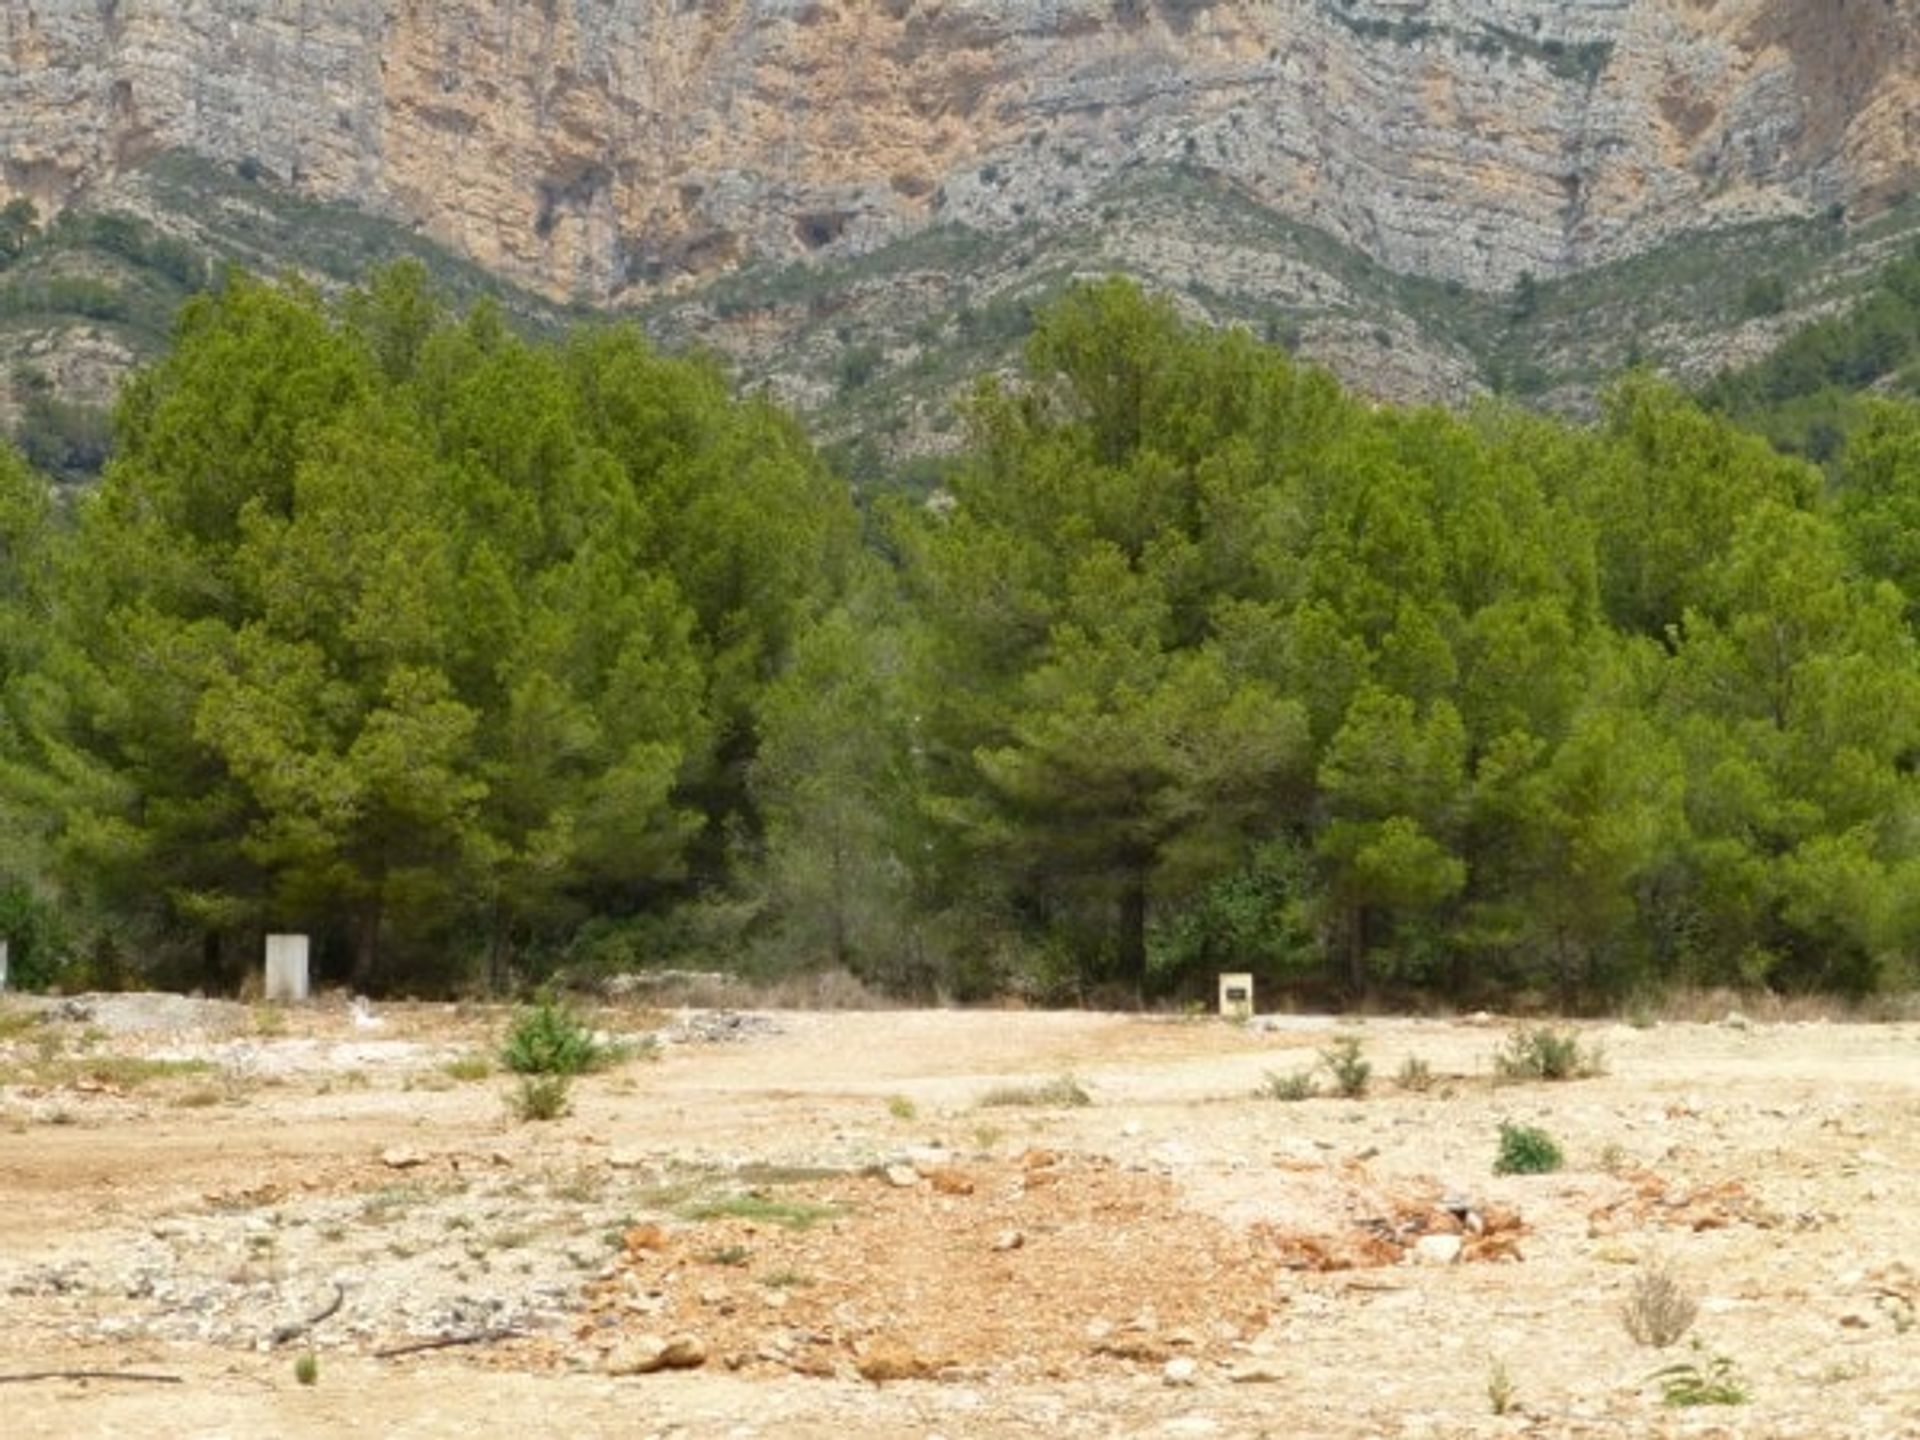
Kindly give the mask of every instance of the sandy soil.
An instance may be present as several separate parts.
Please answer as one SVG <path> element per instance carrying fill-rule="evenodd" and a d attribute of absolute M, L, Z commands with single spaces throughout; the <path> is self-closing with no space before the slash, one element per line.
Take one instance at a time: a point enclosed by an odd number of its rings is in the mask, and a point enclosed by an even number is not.
<path fill-rule="evenodd" d="M 678 1436 L 1920 1436 L 1920 1025 L 1731 1024 L 1585 1027 L 1607 1073 L 1561 1084 L 1493 1084 L 1504 1022 L 1343 1021 L 1374 1067 L 1366 1097 L 1260 1098 L 1267 1077 L 1313 1066 L 1335 1023 L 1302 1017 L 1260 1026 L 1077 1013 L 773 1013 L 740 1019 L 609 1010 L 598 1023 L 667 1043 L 576 1086 L 572 1116 L 544 1124 L 513 1119 L 507 1077 L 472 1072 L 497 1047 L 505 1012 L 434 1006 L 384 1008 L 368 1023 L 334 1001 L 284 1013 L 151 997 L 0 1009 L 0 1424 L 7 1435 L 461 1435 L 522 1432 Z M 1688 1339 L 1665 1351 L 1637 1344 L 1620 1319 L 1637 1281 L 1664 1265 L 1701 1304 Z M 1546 1128 L 1568 1157 L 1556 1174 L 1499 1177 L 1492 1166 L 1502 1120 Z M 1665 1406 L 1654 1370 L 1728 1360 L 1745 1404 Z M 1071 1079 L 1090 1103 L 1074 1107 L 1014 1093 Z M 1424 1092 L 1392 1083 L 1410 1057 L 1437 1077 Z M 299 1384 L 295 1359 L 311 1351 L 318 1383 Z"/>

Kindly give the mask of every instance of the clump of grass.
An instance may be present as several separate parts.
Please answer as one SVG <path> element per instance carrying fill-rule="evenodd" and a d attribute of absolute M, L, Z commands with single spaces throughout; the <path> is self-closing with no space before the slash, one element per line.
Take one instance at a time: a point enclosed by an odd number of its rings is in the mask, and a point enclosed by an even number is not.
<path fill-rule="evenodd" d="M 0 1078 L 30 1078 L 36 1083 L 51 1086 L 79 1086 L 94 1085 L 127 1091 L 155 1081 L 209 1076 L 217 1068 L 209 1061 L 197 1059 L 160 1059 L 132 1056 L 67 1056 L 57 1048 L 41 1054 L 31 1066 L 5 1068 L 0 1071 Z"/>
<path fill-rule="evenodd" d="M 911 1099 L 902 1095 L 890 1096 L 887 1102 L 888 1113 L 895 1119 L 902 1121 L 913 1121 L 917 1116 L 917 1107 Z"/>
<path fill-rule="evenodd" d="M 0 1001 L 0 1041 L 12 1039 L 30 1032 L 42 1023 L 40 1014 L 37 1010 L 16 1002 Z"/>
<path fill-rule="evenodd" d="M 302 1353 L 295 1361 L 294 1372 L 297 1382 L 303 1386 L 314 1386 L 319 1378 L 319 1366 L 316 1354 L 309 1350 Z"/>
<path fill-rule="evenodd" d="M 1395 1086 L 1404 1091 L 1416 1093 L 1425 1093 L 1433 1087 L 1436 1078 L 1428 1062 L 1422 1057 L 1408 1056 L 1394 1077 Z"/>
<path fill-rule="evenodd" d="M 1490 1364 L 1486 1387 L 1490 1408 L 1494 1416 L 1505 1416 L 1514 1409 L 1517 1399 L 1517 1388 L 1505 1361 L 1496 1358 Z"/>
<path fill-rule="evenodd" d="M 1309 1099 L 1319 1093 L 1312 1069 L 1303 1069 L 1289 1073 L 1267 1072 L 1263 1086 L 1257 1093 L 1262 1097 L 1285 1102 L 1297 1102 Z"/>
<path fill-rule="evenodd" d="M 573 1009 L 551 995 L 545 995 L 534 1005 L 521 1008 L 510 1028 L 501 1051 L 501 1060 L 508 1070 L 523 1076 L 574 1076 L 603 1068 L 617 1058 L 611 1048 L 598 1041 L 591 1029 Z"/>
<path fill-rule="evenodd" d="M 1677 1342 L 1693 1324 L 1698 1312 L 1698 1303 L 1664 1265 L 1654 1265 L 1638 1272 L 1622 1309 L 1622 1321 L 1629 1334 L 1637 1343 L 1655 1348 L 1665 1348 Z"/>
<path fill-rule="evenodd" d="M 743 1194 L 693 1202 L 680 1208 L 681 1217 L 690 1221 L 729 1219 L 780 1226 L 791 1230 L 804 1231 L 825 1220 L 837 1217 L 841 1213 L 838 1207 L 801 1201 L 776 1200 L 757 1195 Z"/>
<path fill-rule="evenodd" d="M 1509 1081 L 1558 1081 L 1593 1077 L 1604 1073 L 1604 1057 L 1599 1045 L 1584 1045 L 1575 1031 L 1560 1032 L 1546 1026 L 1518 1028 L 1510 1035 L 1504 1048 L 1495 1055 L 1494 1064 L 1497 1077 Z"/>
<path fill-rule="evenodd" d="M 1499 1146 L 1493 1169 L 1496 1174 L 1538 1174 L 1556 1172 L 1564 1163 L 1564 1156 L 1560 1147 L 1548 1133 L 1541 1129 L 1502 1122 L 1499 1129 Z"/>
<path fill-rule="evenodd" d="M 517 1088 L 508 1095 L 508 1106 L 516 1118 L 524 1122 L 551 1121 L 571 1113 L 571 1077 L 566 1074 L 522 1074 Z"/>
<path fill-rule="evenodd" d="M 1671 1407 L 1690 1407 L 1710 1405 L 1739 1405 L 1747 1402 L 1749 1394 L 1732 1358 L 1718 1354 L 1708 1355 L 1697 1337 L 1691 1344 L 1697 1358 L 1678 1362 L 1655 1371 L 1649 1378 L 1660 1386 L 1663 1403 Z"/>
<path fill-rule="evenodd" d="M 745 1267 L 749 1262 L 753 1253 L 747 1246 L 735 1244 L 717 1248 L 706 1253 L 702 1258 L 706 1263 L 718 1266 L 734 1268 Z"/>
<path fill-rule="evenodd" d="M 1328 1047 L 1319 1052 L 1321 1061 L 1331 1076 L 1337 1093 L 1346 1098 L 1361 1098 L 1367 1093 L 1372 1073 L 1371 1063 L 1362 1057 L 1363 1043 L 1360 1038 L 1351 1035 L 1336 1037 Z"/>
<path fill-rule="evenodd" d="M 474 1082 L 486 1079 L 492 1072 L 492 1062 L 486 1055 L 475 1052 L 455 1057 L 447 1061 L 440 1067 L 442 1073 L 455 1082 Z"/>
<path fill-rule="evenodd" d="M 1070 1073 L 1049 1081 L 1025 1085 L 1001 1085 L 990 1090 L 977 1101 L 981 1107 L 1081 1108 L 1092 1105 L 1092 1097 Z"/>

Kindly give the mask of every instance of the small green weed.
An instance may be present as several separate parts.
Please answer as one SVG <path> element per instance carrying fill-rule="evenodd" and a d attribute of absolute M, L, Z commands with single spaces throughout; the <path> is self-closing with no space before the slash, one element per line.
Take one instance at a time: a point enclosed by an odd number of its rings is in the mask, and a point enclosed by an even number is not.
<path fill-rule="evenodd" d="M 1363 1042 L 1358 1036 L 1337 1036 L 1328 1047 L 1320 1051 L 1320 1059 L 1332 1077 L 1337 1093 L 1346 1098 L 1361 1098 L 1367 1093 L 1372 1073 L 1372 1065 L 1362 1056 Z"/>
<path fill-rule="evenodd" d="M 319 1365 L 317 1357 L 313 1351 L 309 1350 L 302 1353 L 295 1361 L 294 1372 L 297 1382 L 303 1386 L 312 1386 L 317 1383 L 319 1376 Z"/>
<path fill-rule="evenodd" d="M 1746 1403 L 1750 1395 L 1732 1359 L 1720 1354 L 1709 1355 L 1696 1336 L 1691 1346 L 1697 1358 L 1675 1363 L 1655 1371 L 1648 1378 L 1659 1385 L 1663 1403 L 1671 1407 L 1690 1407 L 1710 1405 L 1737 1405 Z"/>
<path fill-rule="evenodd" d="M 889 1098 L 887 1102 L 888 1113 L 895 1119 L 902 1121 L 911 1121 L 918 1117 L 917 1107 L 909 1097 L 896 1095 Z"/>
<path fill-rule="evenodd" d="M 1556 1172 L 1565 1163 L 1562 1150 L 1549 1134 L 1541 1129 L 1502 1122 L 1499 1129 L 1499 1146 L 1493 1169 L 1496 1174 L 1538 1174 Z"/>

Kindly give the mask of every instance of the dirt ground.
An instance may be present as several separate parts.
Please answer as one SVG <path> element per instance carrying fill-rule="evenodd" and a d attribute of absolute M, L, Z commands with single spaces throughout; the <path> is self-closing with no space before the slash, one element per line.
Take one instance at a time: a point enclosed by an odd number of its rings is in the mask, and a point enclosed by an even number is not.
<path fill-rule="evenodd" d="M 574 1086 L 572 1115 L 548 1123 L 515 1120 L 494 1057 L 509 1013 L 454 1006 L 254 1008 L 162 996 L 0 1003 L 0 1430 L 8 1436 L 464 1436 L 509 1432 L 671 1437 L 1920 1436 L 1920 1025 L 1718 1023 L 1582 1026 L 1606 1072 L 1569 1083 L 1493 1083 L 1507 1022 L 1270 1017 L 1253 1024 L 1079 1013 L 603 1011 L 595 1023 L 653 1048 Z M 1700 1306 L 1688 1338 L 1666 1350 L 1635 1343 L 1621 1317 L 1638 1284 L 1663 1267 Z M 1314 1067 L 1338 1034 L 1358 1037 L 1373 1076 L 1364 1098 L 1270 1099 L 1268 1080 Z M 1544 1128 L 1566 1152 L 1556 1174 L 1494 1174 L 1501 1122 Z M 1653 1372 L 1676 1364 L 1738 1384 L 1744 1404 L 1670 1407 Z M 1426 1063 L 1427 1089 L 1394 1083 L 1409 1059 Z"/>

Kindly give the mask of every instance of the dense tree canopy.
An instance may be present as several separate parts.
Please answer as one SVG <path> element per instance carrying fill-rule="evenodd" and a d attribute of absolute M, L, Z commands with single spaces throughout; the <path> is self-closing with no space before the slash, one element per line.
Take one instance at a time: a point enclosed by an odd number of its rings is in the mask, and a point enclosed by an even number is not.
<path fill-rule="evenodd" d="M 866 526 L 793 424 L 763 401 L 734 401 L 712 367 L 658 355 L 626 328 L 533 344 L 486 308 L 448 315 L 416 269 L 395 269 L 339 302 L 238 278 L 187 308 L 172 352 L 125 391 L 111 468 L 69 518 L 25 466 L 0 456 L 0 923 L 80 970 L 119 954 L 157 974 L 231 983 L 267 927 L 315 931 L 329 972 L 358 984 L 436 987 L 592 964 L 834 965 L 917 994 L 1019 989 L 1044 998 L 1174 991 L 1232 967 L 1297 987 L 1531 994 L 1573 1005 L 1680 982 L 1867 990 L 1913 984 L 1920 945 L 1920 659 L 1915 643 L 1920 412 L 1897 400 L 1868 407 L 1829 479 L 1643 375 L 1621 381 L 1590 428 L 1494 408 L 1465 415 L 1371 407 L 1243 334 L 1206 332 L 1124 282 L 1081 287 L 1039 319 L 1020 375 L 981 384 L 947 485 L 926 504 L 899 503 Z"/>
<path fill-rule="evenodd" d="M 499 962 L 598 913 L 640 910 L 698 880 L 703 837 L 746 805 L 741 769 L 755 748 L 757 698 L 784 661 L 795 627 L 834 597 L 856 533 L 850 506 L 789 423 L 762 405 L 732 403 L 714 371 L 657 357 L 628 331 L 582 335 L 562 349 L 528 346 L 482 309 L 459 323 L 440 317 L 414 270 L 387 273 L 335 317 L 312 294 L 239 280 L 187 309 L 173 353 L 131 387 L 122 404 L 118 453 L 61 555 L 64 595 L 48 665 L 65 701 L 38 739 L 46 753 L 77 756 L 57 843 L 61 871 L 111 912 L 142 917 L 153 934 L 195 933 L 206 947 L 268 927 L 311 927 L 348 951 L 357 984 L 418 977 L 478 946 Z"/>

